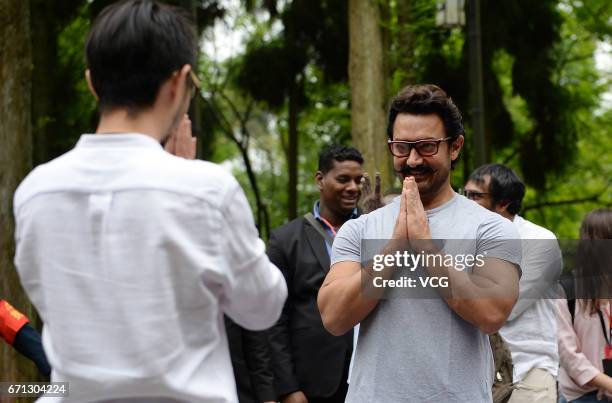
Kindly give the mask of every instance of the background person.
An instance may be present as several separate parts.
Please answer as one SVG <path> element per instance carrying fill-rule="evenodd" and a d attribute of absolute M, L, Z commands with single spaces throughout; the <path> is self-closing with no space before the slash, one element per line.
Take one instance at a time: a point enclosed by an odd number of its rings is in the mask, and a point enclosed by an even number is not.
<path fill-rule="evenodd" d="M 43 320 L 43 344 L 52 368 L 51 381 L 71 383 L 68 397 L 41 399 L 56 402 L 76 402 L 113 400 L 151 402 L 237 402 L 236 389 L 223 319 L 224 313 L 246 329 L 257 330 L 269 327 L 278 319 L 286 296 L 286 285 L 279 270 L 267 260 L 264 242 L 259 239 L 248 202 L 236 179 L 213 163 L 177 157 L 163 150 L 161 143 L 172 149 L 172 132 L 183 121 L 198 81 L 192 70 L 197 57 L 195 29 L 177 9 L 151 0 L 132 0 L 111 4 L 97 17 L 88 36 L 86 46 L 88 85 L 98 101 L 101 117 L 95 134 L 83 134 L 73 150 L 31 171 L 17 189 L 14 202 L 16 251 L 15 262 L 23 287 Z M 180 148 L 176 139 L 175 152 Z"/>
<path fill-rule="evenodd" d="M 362 168 L 363 159 L 359 151 L 351 147 L 331 146 L 321 151 L 315 179 L 320 191 L 319 200 L 314 203 L 310 219 L 300 217 L 272 231 L 268 246 L 268 254 L 272 262 L 280 268 L 287 282 L 288 296 L 280 319 L 270 331 L 277 390 L 283 403 L 322 402 L 329 403 L 344 402 L 347 388 L 348 368 L 352 349 L 353 335 L 350 331 L 341 337 L 333 336 L 324 328 L 316 302 L 319 289 L 329 269 L 329 255 L 335 234 L 347 221 L 360 215 L 357 206 L 360 196 L 360 185 L 363 173 Z"/>
<path fill-rule="evenodd" d="M 518 402 L 546 402 L 553 403 L 557 401 L 557 391 L 556 380 L 559 363 L 556 338 L 556 322 L 554 310 L 554 289 L 562 269 L 563 265 L 561 252 L 555 235 L 550 231 L 525 219 L 518 214 L 525 192 L 525 185 L 512 169 L 500 164 L 488 164 L 480 167 L 471 173 L 465 187 L 465 196 L 480 205 L 512 221 L 522 240 L 521 278 L 519 284 L 519 298 L 503 327 L 498 331 L 512 354 L 514 390 L 509 401 L 513 403 Z"/>
<path fill-rule="evenodd" d="M 612 286 L 610 279 L 612 273 L 609 244 L 612 239 L 612 209 L 599 209 L 589 213 L 583 221 L 580 230 L 580 238 L 586 245 L 599 249 L 607 259 L 603 261 L 597 261 L 582 254 L 579 249 L 575 276 L 578 282 L 594 280 L 596 282 L 587 286 L 588 291 L 582 290 L 572 305 L 565 299 L 556 299 L 556 306 L 558 330 L 558 343 L 560 359 L 559 385 L 560 393 L 559 403 L 574 402 L 578 403 L 607 402 L 612 401 L 612 373 L 604 373 L 603 360 L 612 360 L 611 330 L 610 318 Z"/>
<path fill-rule="evenodd" d="M 447 401 L 490 402 L 493 367 L 490 347 L 485 333 L 495 332 L 506 321 L 518 294 L 520 245 L 507 241 L 519 237 L 510 222 L 455 193 L 450 184 L 450 172 L 464 144 L 462 117 L 457 107 L 442 89 L 434 85 L 416 85 L 403 88 L 391 103 L 387 131 L 389 148 L 393 156 L 394 169 L 403 181 L 402 194 L 387 205 L 357 219 L 348 221 L 341 229 L 334 242 L 330 270 L 319 292 L 317 302 L 326 329 L 339 336 L 350 331 L 360 322 L 360 330 L 347 399 L 349 403 Z M 379 254 L 391 255 L 401 251 L 397 245 L 402 242 L 418 242 L 417 246 L 434 247 L 433 239 L 469 241 L 445 245 L 445 254 L 487 254 L 482 267 L 458 271 L 453 267 L 432 267 L 425 277 L 446 277 L 453 287 L 451 292 L 468 298 L 451 298 L 445 290 L 427 299 L 393 298 L 393 290 L 389 290 L 390 298 L 382 300 L 378 294 L 370 296 L 363 292 L 363 280 L 378 278 L 369 265 L 362 271 L 362 263 L 372 259 L 363 248 L 363 240 L 390 240 Z M 482 286 L 492 297 L 482 298 Z M 427 249 L 428 253 L 437 254 L 439 250 Z"/>
<path fill-rule="evenodd" d="M 236 383 L 238 399 L 239 403 L 275 403 L 276 395 L 274 387 L 274 378 L 272 369 L 267 331 L 251 331 L 237 324 L 228 316 L 224 314 L 224 323 L 226 331 L 233 370 Z M 190 118 L 186 114 L 177 128 L 165 143 L 165 149 L 172 154 L 189 159 L 196 159 L 196 139 L 192 137 L 191 124 Z"/>
<path fill-rule="evenodd" d="M 40 334 L 33 327 L 29 325 L 29 319 L 6 301 L 0 299 L 0 336 L 7 344 L 11 345 L 21 354 L 34 362 L 41 374 L 49 376 L 51 370 L 42 345 Z"/>

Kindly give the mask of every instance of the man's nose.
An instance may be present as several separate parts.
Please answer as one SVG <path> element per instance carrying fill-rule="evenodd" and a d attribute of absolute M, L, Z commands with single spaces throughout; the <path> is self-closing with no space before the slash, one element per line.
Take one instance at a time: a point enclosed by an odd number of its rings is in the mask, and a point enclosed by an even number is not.
<path fill-rule="evenodd" d="M 359 182 L 354 180 L 349 181 L 349 182 L 346 190 L 352 192 L 359 192 L 360 190 Z"/>
<path fill-rule="evenodd" d="M 407 158 L 406 163 L 409 167 L 413 168 L 422 165 L 422 158 L 415 148 L 412 148 Z"/>

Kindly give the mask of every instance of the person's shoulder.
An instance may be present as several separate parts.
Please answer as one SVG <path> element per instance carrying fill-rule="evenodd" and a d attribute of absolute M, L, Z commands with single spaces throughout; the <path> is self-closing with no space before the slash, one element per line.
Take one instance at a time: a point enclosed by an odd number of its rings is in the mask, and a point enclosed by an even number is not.
<path fill-rule="evenodd" d="M 528 239 L 557 239 L 556 235 L 550 230 L 532 222 L 518 215 L 516 215 L 513 221 L 519 232 L 521 238 Z"/>
<path fill-rule="evenodd" d="M 273 235 L 277 238 L 281 239 L 285 239 L 291 235 L 295 235 L 297 231 L 301 230 L 301 229 L 305 224 L 305 219 L 302 215 L 280 226 L 275 228 L 271 231 L 271 235 Z"/>
<path fill-rule="evenodd" d="M 387 204 L 381 207 L 366 213 L 361 214 L 360 216 L 353 220 L 355 225 L 368 225 L 368 224 L 386 217 L 389 215 L 395 216 L 399 210 L 400 198 L 401 197 L 397 196 Z"/>
<path fill-rule="evenodd" d="M 480 225 L 481 231 L 485 237 L 494 237 L 517 240 L 521 238 L 519 232 L 510 220 L 494 212 L 489 212 L 484 218 Z"/>
<path fill-rule="evenodd" d="M 232 173 L 220 165 L 209 161 L 199 160 L 190 160 L 165 153 L 166 165 L 158 167 L 160 171 L 167 171 L 168 174 L 180 178 L 185 181 L 190 180 L 201 183 L 205 180 L 218 183 L 227 183 L 234 186 L 238 183 Z"/>
<path fill-rule="evenodd" d="M 63 177 L 68 178 L 69 174 L 66 169 L 71 156 L 75 152 L 73 149 L 47 162 L 34 167 L 21 182 L 14 193 L 14 205 L 18 206 L 28 199 L 42 191 L 52 183 Z"/>
<path fill-rule="evenodd" d="M 480 221 L 481 220 L 495 220 L 500 218 L 505 219 L 497 213 L 491 211 L 472 200 L 469 199 L 462 195 L 457 194 L 455 199 L 459 209 L 462 216 L 478 217 Z"/>
<path fill-rule="evenodd" d="M 478 237 L 491 238 L 520 239 L 518 231 L 510 220 L 495 212 L 489 210 L 459 194 L 457 203 L 460 203 L 460 212 L 462 219 L 478 223 Z"/>
<path fill-rule="evenodd" d="M 472 200 L 468 199 L 462 195 L 457 195 L 457 203 L 459 204 L 459 208 L 462 215 L 466 215 L 479 217 L 479 221 L 485 221 L 506 222 L 510 223 L 510 221 L 499 214 L 492 211 L 484 207 Z"/>
<path fill-rule="evenodd" d="M 154 187 L 159 186 L 167 190 L 187 195 L 210 202 L 221 207 L 243 190 L 239 183 L 232 173 L 219 164 L 201 160 L 190 160 L 165 153 L 158 164 L 141 165 L 139 169 L 144 170 L 149 169 L 154 176 L 151 180 Z"/>
<path fill-rule="evenodd" d="M 305 224 L 305 220 L 304 216 L 300 216 L 274 229 L 272 232 L 283 232 L 292 231 L 303 226 Z"/>
<path fill-rule="evenodd" d="M 339 230 L 337 236 L 342 237 L 361 237 L 367 227 L 384 218 L 391 211 L 395 208 L 398 208 L 392 206 L 394 202 L 392 202 L 384 206 L 370 212 L 361 214 L 360 216 L 346 221 Z"/>

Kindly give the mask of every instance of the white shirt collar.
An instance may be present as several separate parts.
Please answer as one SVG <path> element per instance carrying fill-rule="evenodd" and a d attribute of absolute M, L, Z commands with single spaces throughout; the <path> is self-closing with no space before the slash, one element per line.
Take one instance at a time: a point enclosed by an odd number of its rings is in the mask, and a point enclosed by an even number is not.
<path fill-rule="evenodd" d="M 100 148 L 98 147 L 109 148 L 144 147 L 162 149 L 161 144 L 155 139 L 149 135 L 138 133 L 122 133 L 118 134 L 82 134 L 76 146 L 78 148 L 84 147 L 87 148 L 91 147 Z"/>

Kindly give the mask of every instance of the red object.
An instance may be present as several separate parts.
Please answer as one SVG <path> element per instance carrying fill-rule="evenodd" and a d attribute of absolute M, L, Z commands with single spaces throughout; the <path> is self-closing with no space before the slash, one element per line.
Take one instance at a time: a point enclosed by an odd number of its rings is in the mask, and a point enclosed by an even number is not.
<path fill-rule="evenodd" d="M 16 335 L 23 326 L 29 322 L 29 320 L 25 315 L 18 311 L 5 300 L 0 300 L 0 335 L 7 343 L 12 345 Z"/>
<path fill-rule="evenodd" d="M 612 341 L 612 340 L 610 340 L 606 339 L 606 345 L 604 351 L 604 358 L 607 359 L 612 359 L 612 347 L 609 342 Z M 610 328 L 608 330 L 608 334 L 611 339 L 612 339 L 612 327 L 612 309 L 609 313 L 609 311 L 605 309 L 604 310 L 605 313 L 608 318 L 608 323 Z"/>

